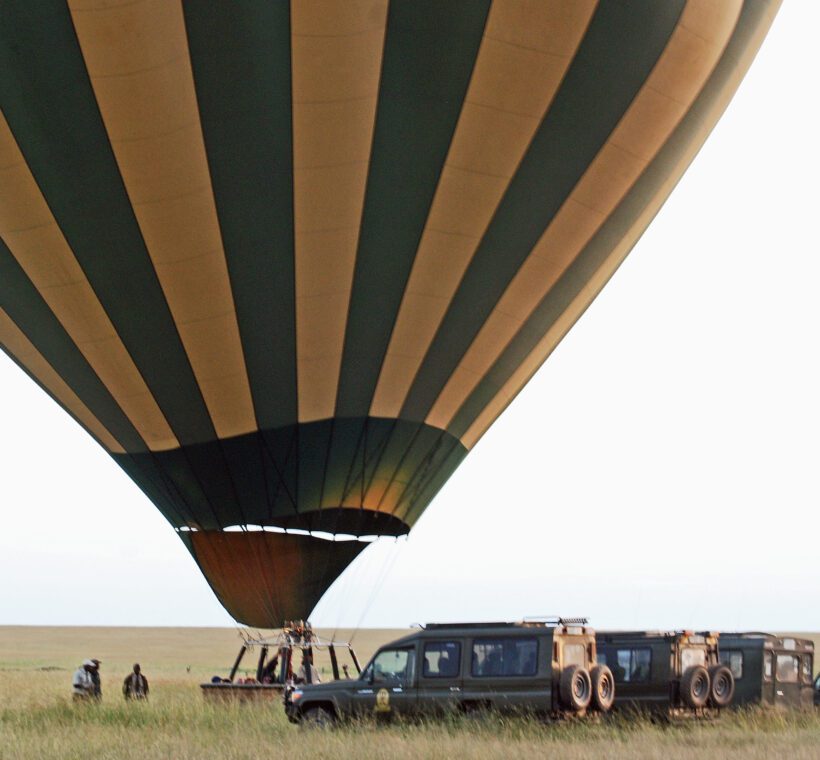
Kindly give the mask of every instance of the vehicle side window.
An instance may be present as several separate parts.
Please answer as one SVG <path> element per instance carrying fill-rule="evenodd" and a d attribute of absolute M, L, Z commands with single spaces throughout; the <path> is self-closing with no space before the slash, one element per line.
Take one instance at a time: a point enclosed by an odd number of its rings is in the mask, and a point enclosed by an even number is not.
<path fill-rule="evenodd" d="M 764 679 L 771 680 L 773 675 L 773 654 L 769 651 L 764 651 Z"/>
<path fill-rule="evenodd" d="M 639 649 L 617 649 L 615 660 L 611 668 L 616 681 L 627 683 L 649 681 L 651 669 L 651 648 L 641 648 Z"/>
<path fill-rule="evenodd" d="M 536 674 L 537 668 L 537 640 L 533 638 L 496 638 L 492 639 L 476 639 L 473 643 L 471 672 L 473 676 L 480 677 L 505 676 L 532 676 Z"/>
<path fill-rule="evenodd" d="M 804 655 L 801 660 L 802 664 L 802 675 L 804 683 L 811 683 L 812 679 L 813 669 L 813 659 L 811 655 Z"/>
<path fill-rule="evenodd" d="M 721 650 L 719 659 L 721 663 L 729 667 L 736 681 L 737 680 L 743 678 L 743 660 L 744 662 L 743 652 L 738 650 Z"/>
<path fill-rule="evenodd" d="M 458 676 L 460 669 L 461 643 L 453 641 L 444 641 L 440 642 L 429 642 L 425 644 L 422 670 L 424 678 L 450 678 Z"/>
<path fill-rule="evenodd" d="M 799 657 L 789 654 L 777 654 L 777 661 L 776 678 L 780 683 L 797 683 L 799 670 Z"/>
<path fill-rule="evenodd" d="M 379 652 L 368 670 L 372 670 L 372 683 L 386 683 L 409 686 L 412 682 L 415 659 L 415 653 L 413 649 L 390 649 Z"/>

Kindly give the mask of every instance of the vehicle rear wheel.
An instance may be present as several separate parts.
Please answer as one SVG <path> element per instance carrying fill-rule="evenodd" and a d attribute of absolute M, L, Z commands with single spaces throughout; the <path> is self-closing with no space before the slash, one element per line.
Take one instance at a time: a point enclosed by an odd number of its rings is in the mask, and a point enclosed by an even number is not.
<path fill-rule="evenodd" d="M 704 707 L 710 695 L 710 681 L 709 674 L 705 667 L 699 665 L 688 668 L 681 678 L 680 685 L 680 697 L 684 704 L 691 708 L 696 709 Z"/>
<path fill-rule="evenodd" d="M 595 708 L 602 712 L 608 712 L 611 708 L 613 704 L 615 696 L 615 684 L 613 675 L 610 669 L 605 665 L 597 665 L 592 668 L 591 674 L 592 696 Z"/>
<path fill-rule="evenodd" d="M 314 706 L 306 709 L 303 714 L 301 720 L 301 726 L 308 728 L 331 728 L 335 721 L 334 715 L 324 707 L 320 706 Z"/>
<path fill-rule="evenodd" d="M 709 673 L 711 682 L 710 697 L 710 704 L 715 707 L 722 708 L 729 706 L 733 700 L 735 688 L 735 680 L 730 668 L 725 665 L 716 665 L 709 668 Z"/>
<path fill-rule="evenodd" d="M 590 675 L 586 669 L 576 665 L 566 667 L 561 675 L 559 692 L 561 700 L 565 707 L 577 712 L 584 710 L 589 706 L 592 698 L 592 685 Z"/>

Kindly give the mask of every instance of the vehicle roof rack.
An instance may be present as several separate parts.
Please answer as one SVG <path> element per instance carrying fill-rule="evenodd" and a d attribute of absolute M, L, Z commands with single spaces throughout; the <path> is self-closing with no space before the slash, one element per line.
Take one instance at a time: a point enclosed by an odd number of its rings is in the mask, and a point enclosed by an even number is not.
<path fill-rule="evenodd" d="M 500 621 L 486 622 L 459 622 L 437 623 L 429 623 L 418 626 L 425 630 L 435 630 L 461 628 L 467 629 L 486 628 L 509 628 L 521 626 L 542 626 L 549 627 L 572 626 L 581 626 L 588 625 L 588 619 L 584 617 L 536 616 L 528 616 L 517 622 Z"/>
<path fill-rule="evenodd" d="M 461 628 L 473 629 L 474 628 L 497 627 L 513 627 L 517 623 L 509 622 L 456 622 L 454 623 L 427 623 L 422 627 L 426 630 Z"/>
<path fill-rule="evenodd" d="M 548 615 L 544 616 L 527 616 L 523 618 L 523 623 L 539 623 L 552 627 L 574 625 L 588 625 L 589 621 L 587 617 L 571 617 L 551 616 Z"/>

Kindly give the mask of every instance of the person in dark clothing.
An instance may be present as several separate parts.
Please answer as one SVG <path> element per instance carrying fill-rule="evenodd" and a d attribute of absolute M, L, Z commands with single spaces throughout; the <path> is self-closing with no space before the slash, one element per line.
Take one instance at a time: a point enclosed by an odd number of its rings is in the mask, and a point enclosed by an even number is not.
<path fill-rule="evenodd" d="M 278 656 L 273 656 L 262 671 L 261 678 L 261 683 L 266 684 L 270 684 L 276 681 L 278 662 Z"/>
<path fill-rule="evenodd" d="M 132 672 L 124 679 L 123 686 L 123 694 L 126 700 L 137 699 L 145 699 L 148 697 L 149 689 L 147 678 L 142 674 L 140 664 L 134 664 Z"/>
<path fill-rule="evenodd" d="M 93 697 L 98 700 L 102 699 L 100 669 L 101 661 L 97 659 L 92 659 L 94 666 L 90 671 L 90 675 L 93 683 Z"/>

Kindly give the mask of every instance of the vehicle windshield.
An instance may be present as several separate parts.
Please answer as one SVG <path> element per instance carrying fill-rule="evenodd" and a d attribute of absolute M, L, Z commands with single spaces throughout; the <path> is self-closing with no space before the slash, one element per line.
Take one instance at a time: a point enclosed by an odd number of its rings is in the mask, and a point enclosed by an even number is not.
<path fill-rule="evenodd" d="M 362 680 L 375 684 L 380 683 L 405 684 L 412 682 L 415 660 L 415 651 L 411 649 L 387 649 L 378 653 L 362 673 Z"/>

